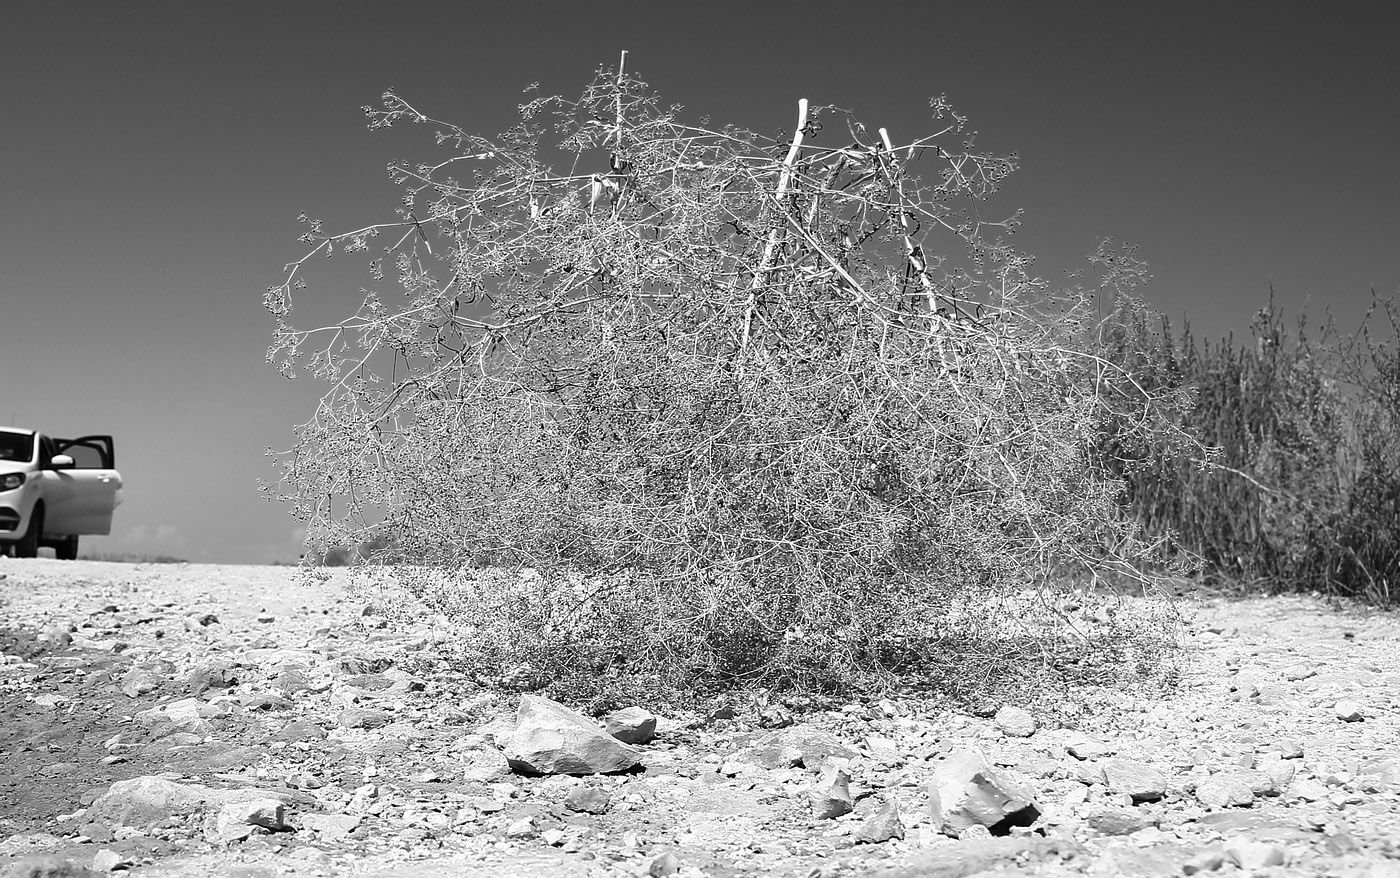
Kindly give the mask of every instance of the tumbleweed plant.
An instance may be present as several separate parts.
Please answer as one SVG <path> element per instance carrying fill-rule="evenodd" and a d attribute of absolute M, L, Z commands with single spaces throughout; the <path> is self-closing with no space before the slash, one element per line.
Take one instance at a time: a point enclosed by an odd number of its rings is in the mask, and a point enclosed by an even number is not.
<path fill-rule="evenodd" d="M 406 123 L 435 126 L 441 161 L 389 167 L 405 194 L 396 220 L 334 234 L 306 218 L 308 252 L 265 297 L 278 325 L 269 358 L 290 375 L 305 368 L 330 386 L 269 488 L 307 522 L 311 548 L 378 540 L 362 576 L 403 608 L 440 615 L 457 628 L 458 659 L 488 675 L 579 699 L 650 686 L 655 692 L 777 686 L 809 691 L 927 685 L 948 690 L 978 686 L 993 678 L 1146 668 L 1172 629 L 1156 609 L 1068 613 L 1058 591 L 1086 586 L 1108 572 L 1152 588 L 1164 543 L 1142 539 L 1119 503 L 1122 486 L 1093 456 L 1101 431 L 1162 445 L 1188 441 L 1162 412 L 1182 404 L 1180 393 L 1152 394 L 1081 342 L 1093 315 L 1090 290 L 1055 291 L 1029 274 L 1029 260 L 1007 242 L 1017 218 L 988 221 L 979 210 L 1016 166 L 1016 158 L 983 152 L 944 98 L 931 101 L 932 134 L 902 141 L 834 107 L 800 104 L 790 137 L 688 122 L 621 66 L 601 72 L 577 100 L 536 96 L 520 107 L 520 125 L 493 139 L 432 119 L 392 91 L 367 113 L 371 130 Z M 351 317 L 322 329 L 297 328 L 291 318 L 315 258 L 366 252 L 375 284 Z"/>

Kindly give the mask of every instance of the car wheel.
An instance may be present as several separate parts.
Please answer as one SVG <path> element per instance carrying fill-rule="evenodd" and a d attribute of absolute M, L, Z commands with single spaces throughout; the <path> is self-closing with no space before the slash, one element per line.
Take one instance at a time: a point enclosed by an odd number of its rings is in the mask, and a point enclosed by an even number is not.
<path fill-rule="evenodd" d="M 21 558 L 32 558 L 37 557 L 44 524 L 44 514 L 42 505 L 36 505 L 30 517 L 28 528 L 22 538 L 14 544 L 15 556 Z"/>
<path fill-rule="evenodd" d="M 78 556 L 78 547 L 79 539 L 78 535 L 70 535 L 60 540 L 54 544 L 56 558 L 59 560 L 76 560 Z"/>

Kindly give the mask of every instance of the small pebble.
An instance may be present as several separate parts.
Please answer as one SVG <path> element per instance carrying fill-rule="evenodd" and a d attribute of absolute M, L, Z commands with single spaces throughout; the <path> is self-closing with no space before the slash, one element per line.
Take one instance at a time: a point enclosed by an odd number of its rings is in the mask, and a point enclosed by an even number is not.
<path fill-rule="evenodd" d="M 1347 699 L 1336 701 L 1334 708 L 1335 717 L 1345 722 L 1358 722 L 1364 719 L 1360 705 L 1354 701 Z"/>

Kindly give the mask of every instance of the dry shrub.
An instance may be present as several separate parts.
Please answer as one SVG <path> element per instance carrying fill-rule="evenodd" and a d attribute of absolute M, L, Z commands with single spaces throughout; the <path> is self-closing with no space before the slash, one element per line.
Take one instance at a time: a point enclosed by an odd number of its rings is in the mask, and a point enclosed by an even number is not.
<path fill-rule="evenodd" d="M 1174 629 L 1160 602 L 1128 604 L 1085 629 L 1066 614 L 1054 589 L 1118 574 L 1151 591 L 1162 544 L 1143 541 L 1120 507 L 1121 480 L 1107 477 L 1091 451 L 1107 422 L 1124 439 L 1167 447 L 1187 441 L 1158 408 L 1179 405 L 1180 395 L 1146 392 L 1121 368 L 1084 350 L 1092 293 L 1052 291 L 1027 273 L 1028 259 L 1002 239 L 1015 223 L 982 220 L 978 209 L 1016 163 L 976 149 L 962 119 L 940 98 L 929 103 L 938 132 L 897 145 L 834 107 L 802 108 L 791 140 L 688 124 L 621 69 L 603 72 L 577 101 L 541 97 L 522 106 L 522 124 L 492 141 L 437 122 L 447 161 L 390 169 L 407 190 L 401 221 L 330 236 L 309 220 L 311 251 L 266 298 L 280 325 L 270 357 L 290 373 L 302 351 L 332 387 L 284 460 L 279 493 L 307 523 L 312 544 L 353 545 L 371 535 L 385 542 L 381 559 L 414 562 L 367 573 L 365 582 L 412 612 L 440 612 L 459 625 L 458 660 L 486 674 L 576 699 L 745 687 L 840 691 L 926 685 L 953 692 L 986 681 L 1147 669 Z M 327 330 L 296 330 L 289 317 L 311 255 L 361 250 L 391 228 L 397 240 L 370 267 L 381 278 L 392 264 L 404 296 L 369 292 L 357 316 Z M 430 120 L 392 92 L 370 127 Z"/>

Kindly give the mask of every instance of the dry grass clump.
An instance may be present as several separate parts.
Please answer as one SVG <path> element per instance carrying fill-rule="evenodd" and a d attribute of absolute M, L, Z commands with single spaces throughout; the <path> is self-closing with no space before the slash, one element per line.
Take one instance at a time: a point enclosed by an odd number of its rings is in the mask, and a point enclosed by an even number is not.
<path fill-rule="evenodd" d="M 1085 348 L 1093 291 L 1052 292 L 1027 273 L 1028 260 L 1001 237 L 1016 224 L 982 219 L 978 207 L 1014 167 L 1014 158 L 978 151 L 961 118 L 941 98 L 929 103 L 937 132 L 899 145 L 835 108 L 802 106 L 790 140 L 687 123 L 622 70 L 604 71 L 577 101 L 541 97 L 522 106 L 522 125 L 490 141 L 438 122 L 447 161 L 391 169 L 407 191 L 401 221 L 330 236 L 310 222 L 311 254 L 361 250 L 383 230 L 399 235 L 370 271 L 396 277 L 404 295 L 369 293 L 356 317 L 321 331 L 291 325 L 292 295 L 304 285 L 305 258 L 266 299 L 280 326 L 271 356 L 290 372 L 304 350 L 331 388 L 285 460 L 281 489 L 320 545 L 355 545 L 371 534 L 386 541 L 376 560 L 398 562 L 390 592 L 402 606 L 444 614 L 460 625 L 459 659 L 489 674 L 581 699 L 641 688 L 672 692 L 753 686 L 841 692 L 927 684 L 950 690 L 1000 674 L 1062 678 L 1077 667 L 1135 673 L 1172 639 L 1168 615 L 1127 606 L 1088 629 L 1071 625 L 1054 590 L 1117 574 L 1151 594 L 1164 544 L 1145 540 L 1119 504 L 1123 482 L 1103 465 L 1095 443 L 1108 425 L 1122 440 L 1163 449 L 1191 444 L 1176 426 L 1183 393 L 1145 388 L 1114 363 Z M 370 127 L 430 120 L 391 92 Z"/>
<path fill-rule="evenodd" d="M 1177 335 L 1165 321 L 1153 326 L 1146 314 L 1131 307 L 1119 308 L 1099 335 L 1100 353 L 1157 393 L 1171 388 L 1195 392 L 1195 406 L 1181 410 L 1180 426 L 1217 451 L 1207 462 L 1178 454 L 1178 448 L 1113 442 L 1114 470 L 1128 481 L 1128 499 L 1147 531 L 1173 534 L 1184 547 L 1200 556 L 1213 576 L 1266 589 L 1316 590 L 1389 604 L 1400 595 L 1400 349 L 1395 346 L 1398 310 L 1394 300 L 1377 300 L 1358 331 L 1348 337 L 1330 319 L 1314 337 L 1301 316 L 1292 332 L 1272 304 L 1258 312 L 1248 339 L 1198 340 L 1187 327 Z"/>

